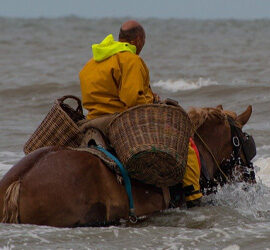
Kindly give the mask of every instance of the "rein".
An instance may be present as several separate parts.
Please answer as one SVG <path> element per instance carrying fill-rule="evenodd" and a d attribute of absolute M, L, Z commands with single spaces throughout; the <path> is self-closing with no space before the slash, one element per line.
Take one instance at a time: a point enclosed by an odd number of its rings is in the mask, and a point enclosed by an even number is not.
<path fill-rule="evenodd" d="M 208 194 L 210 188 L 210 193 L 215 191 L 212 188 L 216 188 L 218 184 L 222 185 L 226 183 L 230 183 L 232 179 L 227 176 L 233 176 L 233 171 L 236 166 L 239 166 L 243 172 L 244 181 L 251 181 L 252 183 L 256 182 L 255 178 L 255 174 L 253 164 L 251 161 L 256 154 L 256 146 L 252 136 L 251 136 L 246 133 L 242 132 L 241 128 L 236 125 L 234 120 L 229 116 L 227 117 L 231 130 L 231 140 L 233 148 L 230 158 L 223 160 L 220 165 L 212 151 L 202 137 L 201 137 L 194 128 L 194 132 L 200 140 L 204 146 L 210 154 L 214 161 L 219 171 L 219 176 L 218 173 L 214 180 L 210 180 L 202 176 L 206 180 L 202 180 L 202 185 L 204 181 L 204 188 L 201 184 L 202 193 L 206 189 Z M 245 163 L 242 159 L 240 155 L 242 150 L 245 159 Z"/>
<path fill-rule="evenodd" d="M 219 170 L 222 174 L 226 180 L 227 181 L 229 182 L 229 178 L 227 176 L 223 171 L 220 166 L 220 165 L 217 160 L 216 158 L 207 144 L 197 132 L 196 130 L 195 132 L 196 134 L 203 144 L 212 157 L 215 163 Z"/>

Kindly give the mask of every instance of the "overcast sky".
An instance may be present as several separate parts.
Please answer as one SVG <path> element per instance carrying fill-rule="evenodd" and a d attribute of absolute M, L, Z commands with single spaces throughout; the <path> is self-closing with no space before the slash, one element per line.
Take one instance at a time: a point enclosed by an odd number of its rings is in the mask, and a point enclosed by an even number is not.
<path fill-rule="evenodd" d="M 55 17 L 73 15 L 89 18 L 102 17 L 133 17 L 144 18 L 148 17 L 171 18 L 192 18 L 205 19 L 226 18 L 247 19 L 270 18 L 270 0 L 132 0 L 48 0 L 0 0 L 0 16 L 23 17 Z"/>

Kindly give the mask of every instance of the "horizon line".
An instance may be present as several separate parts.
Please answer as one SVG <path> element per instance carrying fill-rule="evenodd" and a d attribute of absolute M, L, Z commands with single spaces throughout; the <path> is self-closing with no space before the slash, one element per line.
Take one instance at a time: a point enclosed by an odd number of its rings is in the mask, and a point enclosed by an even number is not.
<path fill-rule="evenodd" d="M 249 21 L 266 20 L 270 20 L 270 17 L 254 17 L 246 18 L 226 17 L 211 17 L 207 18 L 201 17 L 161 17 L 153 16 L 145 17 L 125 16 L 118 16 L 120 17 L 112 16 L 104 16 L 88 17 L 72 14 L 66 14 L 68 15 L 50 16 L 42 16 L 44 15 L 28 17 L 22 16 L 16 15 L 18 16 L 6 15 L 0 15 L 0 18 L 4 18 L 23 19 L 27 20 L 36 19 L 63 19 L 68 18 L 87 19 L 91 20 L 96 19 L 94 20 L 101 19 L 138 19 L 142 20 L 147 19 L 156 19 L 169 20 L 173 19 L 180 20 L 185 20 L 206 21 L 216 20 L 223 21 L 229 20 L 244 21 Z"/>

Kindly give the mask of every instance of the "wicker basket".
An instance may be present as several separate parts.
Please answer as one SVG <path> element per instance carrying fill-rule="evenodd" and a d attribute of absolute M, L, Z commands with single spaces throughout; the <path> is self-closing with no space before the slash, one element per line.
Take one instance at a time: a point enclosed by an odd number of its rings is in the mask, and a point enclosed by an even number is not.
<path fill-rule="evenodd" d="M 178 107 L 161 104 L 149 104 L 134 107 L 118 115 L 110 124 L 108 128 L 110 141 L 121 161 L 125 164 L 130 176 L 146 183 L 158 186 L 171 186 L 180 182 L 183 178 L 185 172 L 187 160 L 189 138 L 191 133 L 191 123 L 186 112 L 179 106 Z"/>
<path fill-rule="evenodd" d="M 83 137 L 83 135 L 76 124 L 76 122 L 84 118 L 82 107 L 80 99 L 74 96 L 68 95 L 56 100 L 52 108 L 39 126 L 29 139 L 24 146 L 25 155 L 39 148 L 47 146 L 65 146 L 78 147 Z M 78 105 L 76 111 L 63 101 L 69 98 L 77 101 Z"/>

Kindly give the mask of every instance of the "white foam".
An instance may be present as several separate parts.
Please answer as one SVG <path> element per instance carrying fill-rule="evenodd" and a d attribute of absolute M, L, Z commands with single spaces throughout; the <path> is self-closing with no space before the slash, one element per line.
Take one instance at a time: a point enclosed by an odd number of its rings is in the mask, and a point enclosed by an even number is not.
<path fill-rule="evenodd" d="M 4 174 L 8 172 L 8 171 L 13 165 L 12 164 L 8 164 L 0 162 L 0 180 L 4 175 Z"/>
<path fill-rule="evenodd" d="M 199 78 L 197 82 L 182 79 L 174 81 L 170 80 L 170 79 L 166 81 L 161 81 L 154 83 L 153 84 L 154 87 L 159 87 L 165 90 L 173 92 L 190 90 L 194 89 L 198 89 L 202 87 L 214 85 L 218 85 L 218 83 L 209 79 L 207 79 Z"/>
<path fill-rule="evenodd" d="M 1 151 L 0 154 L 0 160 L 4 160 L 3 161 L 7 160 L 11 160 L 16 161 L 20 159 L 24 156 L 23 152 L 18 152 L 20 153 L 16 152 L 6 151 Z"/>
<path fill-rule="evenodd" d="M 263 181 L 261 182 L 269 187 L 270 187 L 270 157 L 266 158 L 261 158 L 255 161 L 254 164 L 259 167 L 259 171 L 255 174 Z"/>
<path fill-rule="evenodd" d="M 16 247 L 13 245 L 9 245 L 11 246 L 6 246 L 0 247 L 0 250 L 11 250 Z"/>
<path fill-rule="evenodd" d="M 1 245 L 0 250 L 11 250 L 15 248 L 15 247 L 12 243 L 11 245 L 11 240 L 8 240 L 8 242 L 6 246 L 2 246 Z"/>
<path fill-rule="evenodd" d="M 0 163 L 0 170 L 4 170 L 4 171 L 9 169 L 12 165 L 3 163 Z"/>
<path fill-rule="evenodd" d="M 228 246 L 222 249 L 225 250 L 239 250 L 240 248 L 240 246 L 236 245 L 232 245 Z"/>
<path fill-rule="evenodd" d="M 0 153 L 0 178 L 17 162 L 25 155 L 22 152 L 18 153 L 19 152 L 3 151 L 1 152 Z"/>
<path fill-rule="evenodd" d="M 270 149 L 270 145 L 264 145 L 262 146 L 257 148 L 258 151 L 263 150 L 269 150 Z"/>

